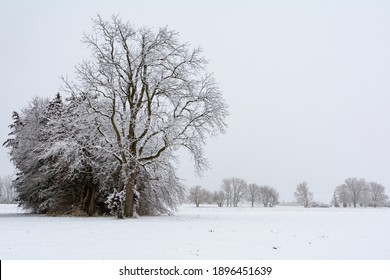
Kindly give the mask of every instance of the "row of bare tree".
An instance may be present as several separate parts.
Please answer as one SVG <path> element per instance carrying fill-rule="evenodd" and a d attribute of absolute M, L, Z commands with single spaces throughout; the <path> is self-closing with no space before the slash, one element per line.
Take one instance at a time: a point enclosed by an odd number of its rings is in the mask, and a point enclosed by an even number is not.
<path fill-rule="evenodd" d="M 226 204 L 227 207 L 237 207 L 240 201 L 244 200 L 250 203 L 252 207 L 261 204 L 265 207 L 272 207 L 279 204 L 279 193 L 273 188 L 265 185 L 261 186 L 254 184 L 247 184 L 244 179 L 236 178 L 223 179 L 221 190 L 212 192 L 200 186 L 196 186 L 190 189 L 188 199 L 198 207 L 201 204 L 210 204 L 215 203 L 220 207 Z M 389 205 L 389 198 L 385 193 L 385 187 L 378 183 L 374 182 L 366 182 L 365 179 L 351 178 L 347 178 L 341 186 L 336 187 L 331 204 L 335 207 L 361 206 L 376 207 L 381 207 Z M 307 182 L 300 182 L 296 187 L 294 194 L 296 202 L 305 207 L 315 207 L 330 206 L 323 203 L 313 201 L 313 194 L 309 189 Z"/>
<path fill-rule="evenodd" d="M 196 186 L 190 189 L 188 197 L 189 201 L 194 203 L 198 208 L 200 204 L 210 204 L 214 203 L 221 207 L 225 205 L 228 207 L 238 207 L 239 203 L 243 201 L 243 200 L 249 202 L 252 207 L 262 204 L 265 207 L 273 207 L 279 203 L 279 193 L 274 188 L 264 185 L 260 186 L 256 184 L 247 184 L 246 181 L 240 178 L 230 178 L 228 179 L 224 179 L 220 190 L 212 192 L 200 186 Z"/>
<path fill-rule="evenodd" d="M 355 207 L 359 206 L 380 207 L 386 206 L 389 202 L 389 197 L 385 193 L 385 187 L 377 182 L 366 182 L 366 180 L 362 178 L 347 178 L 343 184 L 336 187 L 333 197 L 332 201 L 332 205 L 336 207 L 346 207 L 351 206 Z"/>
<path fill-rule="evenodd" d="M 368 182 L 364 179 L 352 178 L 347 178 L 342 185 L 337 186 L 334 192 L 331 204 L 335 207 L 347 207 L 351 206 L 355 207 L 359 206 L 372 207 L 382 207 L 389 204 L 389 197 L 385 193 L 385 187 L 377 182 Z M 294 196 L 297 202 L 305 207 L 310 207 L 316 204 L 313 200 L 313 196 L 308 187 L 306 182 L 300 182 L 297 186 Z"/>

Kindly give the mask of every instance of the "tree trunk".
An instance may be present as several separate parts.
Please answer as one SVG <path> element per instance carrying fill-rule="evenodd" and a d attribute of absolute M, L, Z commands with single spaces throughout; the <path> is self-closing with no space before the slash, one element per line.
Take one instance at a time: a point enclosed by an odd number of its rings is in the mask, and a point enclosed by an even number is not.
<path fill-rule="evenodd" d="M 96 207 L 96 190 L 95 186 L 92 185 L 90 189 L 90 193 L 89 194 L 90 196 L 88 200 L 88 207 L 87 212 L 88 216 L 93 216 L 95 213 Z"/>
<path fill-rule="evenodd" d="M 124 210 L 124 216 L 130 218 L 134 216 L 134 191 L 136 183 L 136 179 L 137 175 L 135 171 L 136 170 L 132 170 L 130 177 L 126 184 L 126 192 Z"/>

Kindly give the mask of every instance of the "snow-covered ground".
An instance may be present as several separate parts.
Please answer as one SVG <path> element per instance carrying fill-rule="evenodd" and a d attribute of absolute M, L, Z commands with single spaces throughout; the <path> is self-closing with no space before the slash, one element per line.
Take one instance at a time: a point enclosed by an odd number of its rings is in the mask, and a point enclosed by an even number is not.
<path fill-rule="evenodd" d="M 54 217 L 26 214 L 14 205 L 0 205 L 0 259 L 157 259 L 273 259 L 364 259 L 390 259 L 390 209 L 374 209 L 370 208 L 346 209 L 335 208 L 319 209 L 306 209 L 298 207 L 255 208 L 244 207 L 234 208 L 203 207 L 197 208 L 190 205 L 181 206 L 179 213 L 173 216 L 148 217 L 120 220 L 110 217 Z"/>

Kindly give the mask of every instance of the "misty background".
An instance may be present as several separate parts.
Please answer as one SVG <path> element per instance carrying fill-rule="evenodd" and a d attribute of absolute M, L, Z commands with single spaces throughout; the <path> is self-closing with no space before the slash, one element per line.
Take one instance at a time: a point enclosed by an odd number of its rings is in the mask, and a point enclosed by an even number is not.
<path fill-rule="evenodd" d="M 200 178 L 196 177 L 189 155 L 180 154 L 179 175 L 188 187 L 198 184 L 211 190 L 219 189 L 224 178 L 237 177 L 245 179 L 247 183 L 266 184 L 280 192 L 282 202 L 292 200 L 296 185 L 302 181 L 307 181 L 316 201 L 330 202 L 335 187 L 350 177 L 360 177 L 383 184 L 388 189 L 390 185 L 390 109 L 390 1 L 252 1 L 117 1 L 29 1 L 1 0 L 0 5 L 0 139 L 2 144 L 7 138 L 12 111 L 19 111 L 35 96 L 54 98 L 61 85 L 60 76 L 72 77 L 76 64 L 89 57 L 89 52 L 81 42 L 83 32 L 90 33 L 92 27 L 91 18 L 99 14 L 108 19 L 114 13 L 138 27 L 145 25 L 154 28 L 166 26 L 179 32 L 181 41 L 203 46 L 205 56 L 209 61 L 209 71 L 213 72 L 229 108 L 227 133 L 209 141 L 205 149 L 211 168 Z M 14 172 L 5 148 L 0 148 L 0 177 Z"/>

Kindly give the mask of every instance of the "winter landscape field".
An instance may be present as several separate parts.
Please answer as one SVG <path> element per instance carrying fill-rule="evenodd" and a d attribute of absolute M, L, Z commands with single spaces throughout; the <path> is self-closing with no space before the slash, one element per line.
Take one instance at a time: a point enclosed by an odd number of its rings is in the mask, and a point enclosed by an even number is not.
<path fill-rule="evenodd" d="M 191 205 L 182 205 L 178 213 L 172 216 L 144 217 L 120 220 L 112 217 L 51 217 L 27 214 L 15 205 L 0 205 L 0 259 L 91 259 L 95 260 L 106 259 L 137 259 L 141 260 L 156 259 L 210 260 L 215 259 L 227 260 L 232 259 L 271 259 L 303 260 L 310 259 L 351 260 L 390 259 L 390 244 L 388 240 L 390 233 L 390 209 L 386 208 L 313 208 L 293 207 L 259 208 L 241 207 L 233 208 L 206 206 L 197 208 Z"/>

